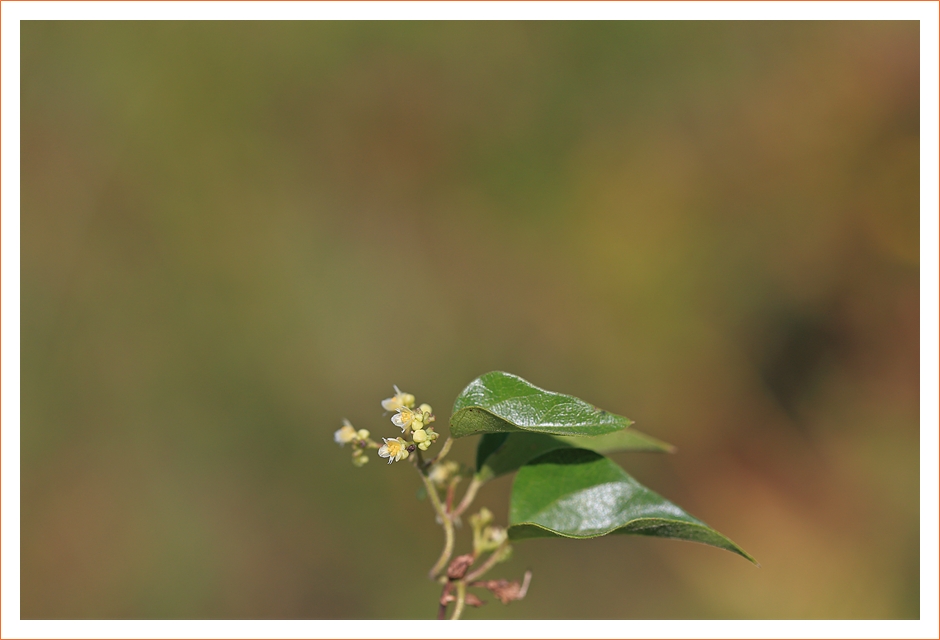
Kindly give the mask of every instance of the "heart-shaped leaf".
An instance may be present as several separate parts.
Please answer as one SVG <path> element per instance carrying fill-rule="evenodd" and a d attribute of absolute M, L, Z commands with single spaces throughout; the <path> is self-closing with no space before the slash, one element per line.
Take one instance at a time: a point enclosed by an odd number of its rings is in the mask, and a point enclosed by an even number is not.
<path fill-rule="evenodd" d="M 577 398 L 541 389 L 515 375 L 497 371 L 485 374 L 470 383 L 456 399 L 450 423 L 452 437 L 456 438 L 483 433 L 494 433 L 520 431 L 570 436 L 597 436 L 621 430 L 631 424 L 630 419 L 601 410 Z"/>
<path fill-rule="evenodd" d="M 527 462 L 544 453 L 558 448 L 584 448 L 602 453 L 620 451 L 673 452 L 674 447 L 631 428 L 595 437 L 580 436 L 568 437 L 534 433 L 489 433 L 483 435 L 478 446 L 476 463 L 478 479 L 485 481 L 516 470 Z"/>
<path fill-rule="evenodd" d="M 509 537 L 514 540 L 539 537 L 591 538 L 613 533 L 632 534 L 672 538 L 703 543 L 733 552 L 757 564 L 753 558 L 729 539 L 640 484 L 614 463 L 598 453 L 584 449 L 564 448 L 544 453 L 519 469 L 513 485 L 510 504 Z"/>

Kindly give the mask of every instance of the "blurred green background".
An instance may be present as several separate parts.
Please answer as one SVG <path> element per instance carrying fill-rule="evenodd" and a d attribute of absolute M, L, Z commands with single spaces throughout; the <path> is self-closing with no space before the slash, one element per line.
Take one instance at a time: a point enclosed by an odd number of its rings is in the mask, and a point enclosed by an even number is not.
<path fill-rule="evenodd" d="M 919 106 L 917 22 L 407 22 L 29 22 L 22 25 L 22 468 L 22 618 L 431 618 L 439 589 L 425 578 L 443 539 L 411 468 L 374 461 L 358 470 L 331 440 L 343 417 L 381 437 L 398 434 L 378 405 L 396 384 L 434 406 L 444 426 L 454 397 L 476 375 L 499 368 L 632 418 L 641 430 L 679 446 L 676 455 L 620 454 L 613 457 L 639 479 L 738 542 L 762 562 L 760 570 L 724 551 L 684 542 L 617 536 L 589 541 L 525 540 L 497 577 L 535 571 L 527 600 L 468 611 L 467 618 L 913 618 L 919 617 Z M 502 478 L 480 493 L 504 524 L 511 478 Z M 475 440 L 454 447 L 457 459 L 472 461 Z"/>

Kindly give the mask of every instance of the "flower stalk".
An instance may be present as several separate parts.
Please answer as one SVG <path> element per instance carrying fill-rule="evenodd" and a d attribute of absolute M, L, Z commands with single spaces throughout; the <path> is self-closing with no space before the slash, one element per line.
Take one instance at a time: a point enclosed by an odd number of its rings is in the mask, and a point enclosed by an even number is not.
<path fill-rule="evenodd" d="M 483 564 L 475 570 L 468 574 L 465 579 L 468 582 L 472 582 L 481 577 L 499 562 L 505 558 L 504 554 L 509 545 L 508 537 L 491 554 Z"/>
<path fill-rule="evenodd" d="M 438 560 L 429 572 L 429 578 L 433 580 L 439 575 L 447 565 L 453 552 L 454 544 L 454 526 L 451 517 L 446 511 L 441 501 L 436 488 L 424 470 L 420 468 L 420 460 L 416 465 L 425 487 L 426 491 L 434 509 L 443 527 L 445 535 L 445 541 L 443 550 Z"/>
<path fill-rule="evenodd" d="M 460 516 L 470 505 L 474 500 L 479 489 L 484 483 L 475 476 L 471 479 L 471 481 L 461 501 L 457 507 L 452 513 L 455 518 Z"/>
<path fill-rule="evenodd" d="M 456 582 L 456 588 L 457 592 L 454 612 L 453 613 L 450 619 L 453 620 L 458 620 L 462 615 L 466 599 L 466 584 L 463 580 Z"/>
<path fill-rule="evenodd" d="M 444 546 L 428 577 L 443 585 L 439 603 L 438 619 L 447 619 L 447 607 L 452 601 L 455 605 L 450 620 L 460 619 L 466 606 L 479 607 L 486 603 L 473 593 L 467 591 L 468 586 L 488 589 L 504 603 L 519 598 L 519 583 L 503 580 L 477 581 L 496 564 L 507 559 L 510 551 L 506 529 L 492 524 L 494 515 L 485 507 L 469 519 L 473 529 L 473 552 L 454 557 L 456 528 L 460 517 L 471 505 L 484 481 L 473 475 L 459 503 L 455 505 L 458 484 L 471 473 L 457 461 L 440 461 L 449 453 L 454 441 L 448 436 L 435 456 L 426 461 L 423 455 L 440 437 L 431 424 L 435 419 L 431 406 L 423 403 L 416 408 L 415 396 L 401 391 L 396 385 L 394 395 L 380 402 L 385 412 L 394 412 L 390 422 L 401 431 L 400 436 L 381 438 L 381 443 L 371 438 L 369 430 L 355 428 L 347 419 L 334 434 L 334 442 L 340 446 L 351 445 L 353 464 L 358 467 L 368 463 L 367 451 L 374 450 L 390 464 L 410 458 L 423 483 L 425 492 L 444 531 Z M 488 552 L 486 560 L 472 572 L 470 568 Z M 528 583 L 528 574 L 523 592 Z"/>

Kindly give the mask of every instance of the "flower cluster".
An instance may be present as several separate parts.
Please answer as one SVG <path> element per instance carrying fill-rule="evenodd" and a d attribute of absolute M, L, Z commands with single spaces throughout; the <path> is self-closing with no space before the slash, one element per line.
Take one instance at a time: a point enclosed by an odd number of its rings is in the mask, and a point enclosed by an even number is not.
<path fill-rule="evenodd" d="M 420 450 L 427 450 L 439 436 L 429 424 L 435 420 L 431 406 L 425 403 L 414 409 L 415 399 L 413 395 L 401 392 L 395 385 L 396 394 L 392 397 L 382 401 L 382 406 L 388 410 L 395 410 L 396 414 L 391 419 L 392 423 L 401 429 L 402 434 L 410 433 L 415 444 Z"/>
<path fill-rule="evenodd" d="M 439 462 L 433 465 L 428 472 L 428 479 L 439 489 L 444 491 L 451 480 L 459 476 L 461 469 L 460 464 L 451 460 Z"/>
<path fill-rule="evenodd" d="M 389 463 L 406 458 L 410 452 L 417 448 L 425 452 L 439 436 L 429 424 L 435 420 L 431 406 L 425 403 L 415 409 L 415 398 L 412 394 L 401 392 L 397 386 L 393 386 L 395 395 L 382 401 L 382 407 L 388 411 L 393 410 L 397 412 L 391 418 L 392 423 L 401 429 L 402 434 L 406 436 L 411 435 L 411 443 L 400 437 L 393 440 L 385 439 L 387 445 L 378 451 L 380 456 L 389 458 Z M 405 446 L 403 451 L 396 443 Z"/>
<path fill-rule="evenodd" d="M 507 546 L 507 532 L 505 528 L 493 525 L 493 513 L 484 506 L 478 513 L 471 516 L 470 521 L 473 532 L 474 553 L 478 555 L 488 552 L 497 552 L 499 562 L 503 561 L 508 558 L 511 547 Z"/>
<path fill-rule="evenodd" d="M 367 463 L 369 459 L 364 451 L 378 447 L 377 443 L 371 440 L 369 431 L 364 429 L 356 430 L 348 420 L 344 419 L 342 427 L 334 432 L 334 441 L 342 446 L 348 443 L 352 445 L 352 461 L 355 466 L 360 467 Z"/>
<path fill-rule="evenodd" d="M 484 507 L 469 518 L 473 539 L 473 551 L 453 558 L 455 529 L 461 522 L 460 517 L 472 502 L 482 482 L 471 469 L 455 461 L 442 459 L 449 453 L 453 441 L 448 437 L 434 457 L 426 460 L 422 456 L 439 437 L 432 424 L 436 419 L 429 404 L 417 404 L 415 396 L 394 387 L 394 395 L 381 401 L 382 408 L 391 415 L 391 421 L 402 432 L 394 437 L 382 437 L 380 442 L 373 441 L 366 429 L 357 430 L 347 419 L 334 434 L 334 441 L 341 446 L 351 445 L 354 465 L 361 466 L 368 462 L 367 449 L 376 449 L 379 456 L 391 463 L 411 459 L 424 484 L 423 493 L 428 496 L 435 511 L 437 522 L 443 526 L 446 540 L 443 551 L 429 573 L 430 578 L 443 585 L 439 600 L 438 619 L 444 619 L 449 603 L 456 603 L 450 619 L 458 619 L 466 606 L 479 607 L 486 603 L 467 588 L 485 588 L 504 604 L 523 598 L 526 593 L 532 573 L 526 572 L 524 582 L 503 580 L 479 580 L 482 576 L 496 565 L 508 559 L 512 551 L 506 528 L 494 524 L 493 513 Z M 465 478 L 472 478 L 461 499 L 456 501 L 456 488 Z"/>
<path fill-rule="evenodd" d="M 353 447 L 353 463 L 358 467 L 369 461 L 365 454 L 365 449 L 377 449 L 380 457 L 387 458 L 389 464 L 406 459 L 417 449 L 425 452 L 440 436 L 430 425 L 435 419 L 430 405 L 422 404 L 415 410 L 415 396 L 401 391 L 397 386 L 393 386 L 395 394 L 380 403 L 386 411 L 396 412 L 391 418 L 392 423 L 401 429 L 402 437 L 390 438 L 382 438 L 382 446 L 370 439 L 368 430 L 357 430 L 346 420 L 341 428 L 334 433 L 334 440 L 342 446 L 350 442 Z"/>

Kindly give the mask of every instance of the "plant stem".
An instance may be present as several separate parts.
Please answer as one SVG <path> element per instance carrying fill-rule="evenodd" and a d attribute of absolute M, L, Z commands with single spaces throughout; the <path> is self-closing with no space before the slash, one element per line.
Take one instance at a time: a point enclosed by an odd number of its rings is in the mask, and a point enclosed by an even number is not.
<path fill-rule="evenodd" d="M 425 486 L 426 491 L 437 515 L 440 519 L 445 532 L 445 544 L 441 554 L 438 560 L 429 572 L 429 576 L 432 580 L 445 568 L 452 554 L 454 545 L 454 531 L 453 522 L 450 516 L 445 510 L 441 502 L 436 489 L 431 481 L 421 468 L 418 469 Z"/>
<path fill-rule="evenodd" d="M 441 596 L 439 602 L 439 606 L 437 618 L 439 620 L 444 620 L 446 617 L 446 612 L 448 600 L 448 597 L 453 587 L 453 582 L 446 582 L 442 589 Z"/>
<path fill-rule="evenodd" d="M 448 437 L 443 444 L 441 449 L 437 455 L 429 461 L 427 462 L 426 467 L 430 467 L 431 466 L 446 456 L 453 444 L 453 439 L 450 437 Z"/>
<path fill-rule="evenodd" d="M 524 576 L 523 582 L 520 589 L 519 594 L 519 599 L 524 598 L 526 594 L 531 580 L 532 574 L 531 570 L 527 570 Z"/>
<path fill-rule="evenodd" d="M 498 558 L 508 544 L 508 540 L 506 540 L 497 547 L 482 565 L 481 565 L 474 571 L 465 576 L 465 580 L 468 582 L 472 582 L 483 575 L 490 569 L 497 564 Z"/>
<path fill-rule="evenodd" d="M 464 608 L 466 593 L 466 583 L 462 580 L 456 583 L 457 587 L 457 592 L 454 612 L 453 613 L 450 619 L 453 620 L 459 620 Z"/>
<path fill-rule="evenodd" d="M 480 481 L 476 476 L 471 481 L 460 503 L 453 512 L 453 517 L 455 518 L 460 516 L 470 505 L 474 499 L 478 490 L 485 483 Z"/>
<path fill-rule="evenodd" d="M 452 513 L 453 509 L 453 502 L 455 493 L 456 485 L 460 482 L 460 477 L 458 476 L 451 480 L 448 486 L 445 505 L 445 509 L 448 513 Z"/>

